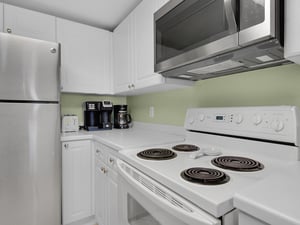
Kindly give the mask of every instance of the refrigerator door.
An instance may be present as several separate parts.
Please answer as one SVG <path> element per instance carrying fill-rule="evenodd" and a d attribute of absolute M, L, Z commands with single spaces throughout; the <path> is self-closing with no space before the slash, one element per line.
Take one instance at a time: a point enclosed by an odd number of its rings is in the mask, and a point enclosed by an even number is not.
<path fill-rule="evenodd" d="M 59 104 L 7 103 L 0 103 L 0 127 L 2 128 L 0 132 L 0 225 L 61 225 L 61 149 L 59 141 Z"/>
<path fill-rule="evenodd" d="M 0 81 L 0 100 L 16 100 L 39 101 L 58 101 L 59 97 L 58 93 L 59 83 L 58 71 L 59 61 L 59 45 L 55 43 L 12 35 L 13 34 L 0 33 Z"/>

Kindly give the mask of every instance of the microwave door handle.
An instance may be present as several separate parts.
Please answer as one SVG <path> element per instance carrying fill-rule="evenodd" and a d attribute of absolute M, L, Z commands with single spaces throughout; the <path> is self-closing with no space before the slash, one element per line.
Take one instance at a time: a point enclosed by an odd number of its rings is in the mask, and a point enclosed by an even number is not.
<path fill-rule="evenodd" d="M 172 197 L 173 193 L 163 186 L 157 182 L 149 178 L 148 178 L 143 174 L 134 168 L 130 166 L 126 163 L 120 160 L 117 160 L 117 166 L 119 175 L 123 177 L 129 184 L 146 197 L 155 202 L 155 204 L 162 206 L 162 208 L 170 213 L 175 216 L 181 219 L 189 224 L 198 225 L 220 225 L 220 221 L 211 216 L 207 213 L 196 207 L 181 197 L 177 195 Z M 176 205 L 176 200 L 181 200 L 179 201 L 189 208 L 187 210 Z M 143 185 L 148 179 L 150 180 L 151 184 L 153 184 L 154 191 L 149 190 L 149 187 L 151 190 L 151 186 Z M 169 196 L 164 198 L 162 195 L 165 196 L 164 194 L 156 194 L 161 192 L 162 190 L 165 193 L 169 193 Z M 133 178 L 133 173 L 136 176 L 140 176 L 138 179 L 139 181 Z M 123 168 L 124 164 L 127 168 Z M 166 199 L 172 199 L 169 201 Z M 130 172 L 127 171 L 130 170 Z"/>
<path fill-rule="evenodd" d="M 235 14 L 232 4 L 233 1 L 236 1 L 234 0 L 224 0 L 224 6 L 226 17 L 228 22 L 229 30 L 230 34 L 236 33 L 237 31 L 237 25 L 236 21 Z"/>

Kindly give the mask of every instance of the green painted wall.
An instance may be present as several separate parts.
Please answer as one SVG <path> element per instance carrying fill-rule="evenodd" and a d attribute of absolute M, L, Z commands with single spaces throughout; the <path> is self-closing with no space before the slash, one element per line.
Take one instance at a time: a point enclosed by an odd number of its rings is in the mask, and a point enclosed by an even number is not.
<path fill-rule="evenodd" d="M 207 80 L 199 81 L 192 87 L 164 92 L 128 97 L 127 102 L 132 116 L 135 121 L 177 125 L 183 125 L 186 109 L 190 107 L 219 107 L 242 106 L 281 105 L 295 105 L 300 107 L 300 65 L 291 64 L 283 66 L 270 68 L 266 69 L 216 78 Z M 154 105 L 155 113 L 154 118 L 149 118 L 149 107 Z"/>
<path fill-rule="evenodd" d="M 109 100 L 113 102 L 113 104 L 126 104 L 126 99 L 125 97 L 107 96 L 89 95 L 79 94 L 61 94 L 61 115 L 68 114 L 74 114 L 78 115 L 79 119 L 79 123 L 83 123 L 83 108 L 82 106 L 83 102 L 88 101 L 98 101 Z"/>

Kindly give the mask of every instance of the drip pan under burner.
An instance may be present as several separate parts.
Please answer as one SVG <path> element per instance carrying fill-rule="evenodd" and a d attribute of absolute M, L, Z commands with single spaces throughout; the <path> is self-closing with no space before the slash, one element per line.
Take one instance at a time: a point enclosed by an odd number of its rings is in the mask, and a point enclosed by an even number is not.
<path fill-rule="evenodd" d="M 182 172 L 181 173 L 181 177 L 186 180 L 191 182 L 196 183 L 207 185 L 217 185 L 227 183 L 230 179 L 230 177 L 228 175 L 221 171 L 214 169 L 198 167 L 193 167 L 195 168 L 190 168 L 185 170 Z"/>
<path fill-rule="evenodd" d="M 190 152 L 199 150 L 199 147 L 195 145 L 187 144 L 178 144 L 180 145 L 173 146 L 172 149 L 177 151 Z"/>
<path fill-rule="evenodd" d="M 257 161 L 249 158 L 234 156 L 223 156 L 215 158 L 211 161 L 213 163 L 212 164 L 218 167 L 225 169 L 234 170 L 232 171 L 250 172 L 262 170 L 264 167 L 264 165 Z"/>
<path fill-rule="evenodd" d="M 149 149 L 139 152 L 137 155 L 137 156 L 143 159 L 152 160 L 166 160 L 171 159 L 176 157 L 177 155 L 176 153 L 168 149 L 158 148 L 151 148 L 153 149 Z"/>

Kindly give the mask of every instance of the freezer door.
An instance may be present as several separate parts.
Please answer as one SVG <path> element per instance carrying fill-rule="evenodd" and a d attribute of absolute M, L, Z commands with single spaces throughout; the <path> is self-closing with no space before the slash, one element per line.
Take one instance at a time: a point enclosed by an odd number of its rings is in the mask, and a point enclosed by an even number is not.
<path fill-rule="evenodd" d="M 15 225 L 19 224 L 26 225 L 61 225 L 61 152 L 59 140 L 59 105 L 55 104 L 32 104 L 0 103 L 0 125 L 1 129 L 0 134 L 0 225 Z"/>
<path fill-rule="evenodd" d="M 59 97 L 58 95 L 59 81 L 58 77 L 59 55 L 59 45 L 55 43 L 13 35 L 12 34 L 0 33 L 0 81 L 0 100 L 17 100 L 50 101 L 58 101 Z"/>

